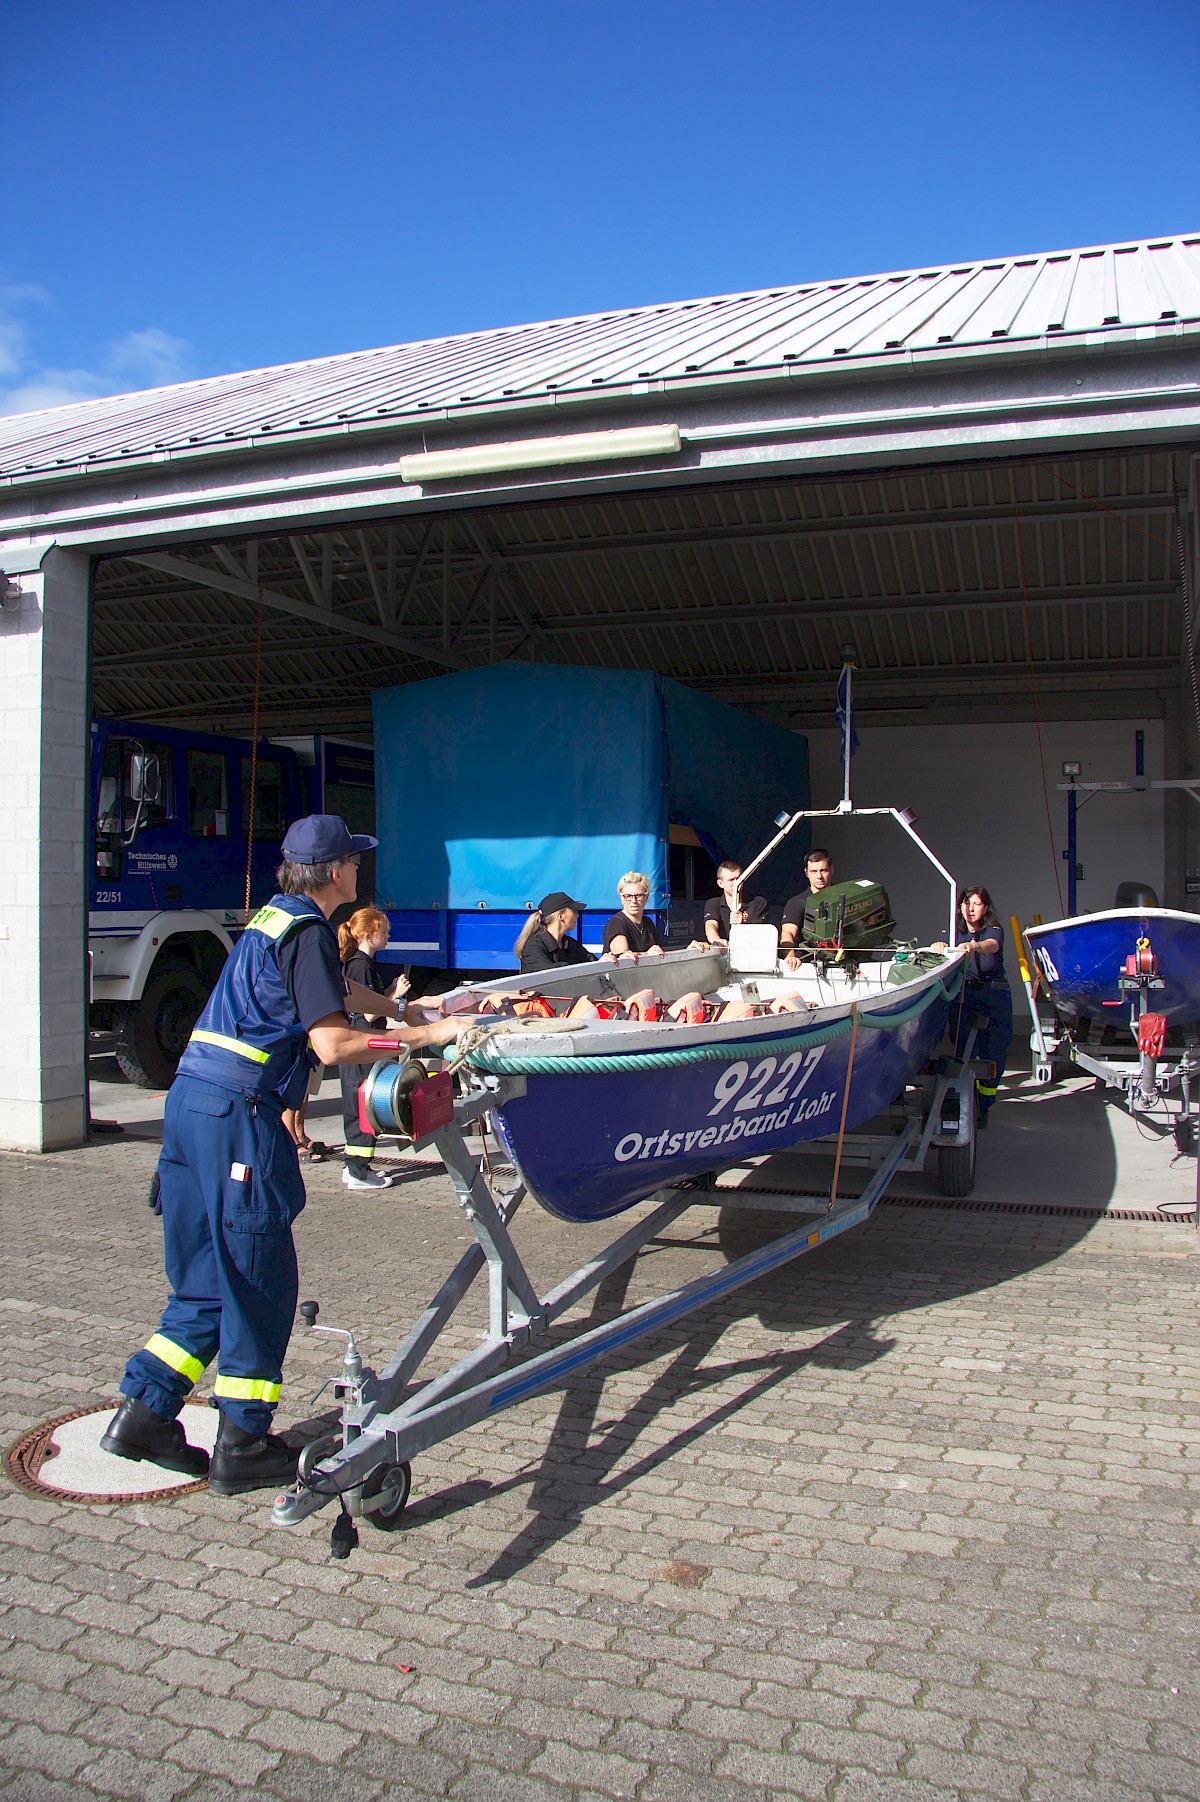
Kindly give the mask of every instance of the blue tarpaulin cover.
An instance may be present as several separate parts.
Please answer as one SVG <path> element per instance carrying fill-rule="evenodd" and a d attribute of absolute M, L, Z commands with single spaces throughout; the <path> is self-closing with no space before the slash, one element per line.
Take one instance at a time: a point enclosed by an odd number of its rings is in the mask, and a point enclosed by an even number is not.
<path fill-rule="evenodd" d="M 523 909 L 560 887 L 592 908 L 616 911 L 616 882 L 627 869 L 640 869 L 650 879 L 652 908 L 667 902 L 669 822 L 689 824 L 724 855 L 748 859 L 770 836 L 778 809 L 808 806 L 807 740 L 651 674 L 508 662 L 377 692 L 373 696 L 377 785 L 378 891 L 381 904 L 398 909 Z M 791 857 L 767 864 L 768 894 L 792 892 L 801 843 Z"/>

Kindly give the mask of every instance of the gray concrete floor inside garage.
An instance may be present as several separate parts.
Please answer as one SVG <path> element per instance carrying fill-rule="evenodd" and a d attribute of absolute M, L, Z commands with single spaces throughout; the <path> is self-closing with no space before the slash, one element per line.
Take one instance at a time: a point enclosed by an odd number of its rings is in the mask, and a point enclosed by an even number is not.
<path fill-rule="evenodd" d="M 326 1514 L 287 1534 L 268 1527 L 269 1497 L 89 1507 L 36 1500 L 0 1482 L 0 1796 L 12 1802 L 79 1802 L 92 1796 L 222 1802 L 241 1796 L 509 1802 L 746 1802 L 801 1797 L 831 1802 L 1189 1802 L 1200 1791 L 1194 1523 L 1197 1240 L 1191 1226 L 937 1205 L 884 1207 L 867 1227 L 418 1460 L 408 1528 L 389 1537 L 370 1530 L 348 1564 L 330 1562 Z M 157 1150 L 153 1131 L 135 1129 L 74 1152 L 0 1158 L 0 1225 L 6 1250 L 0 1357 L 0 1425 L 5 1445 L 34 1422 L 112 1398 L 124 1358 L 153 1325 L 162 1299 L 159 1231 L 143 1200 Z M 334 1164 L 313 1171 L 298 1235 L 303 1285 L 330 1324 L 353 1324 L 378 1365 L 431 1294 L 466 1236 L 443 1179 L 418 1163 L 386 1198 L 350 1196 Z M 1016 1081 L 984 1143 L 979 1197 L 1021 1163 L 1024 1199 L 1110 1194 L 1145 1205 L 1094 1097 L 1071 1087 L 1033 1092 Z M 777 1218 L 695 1210 L 596 1296 L 595 1314 L 614 1312 L 750 1249 Z M 594 1237 L 529 1208 L 517 1220 L 523 1254 L 547 1282 L 588 1254 Z M 338 1354 L 298 1333 L 289 1353 L 282 1424 L 301 1421 Z M 1156 1185 L 1173 1181 L 1162 1145 L 1153 1147 Z M 479 1322 L 468 1317 L 450 1340 L 465 1350 Z M 1090 1157 L 1091 1185 L 1063 1186 Z M 1052 1138 L 1073 1148 L 1047 1163 Z"/>

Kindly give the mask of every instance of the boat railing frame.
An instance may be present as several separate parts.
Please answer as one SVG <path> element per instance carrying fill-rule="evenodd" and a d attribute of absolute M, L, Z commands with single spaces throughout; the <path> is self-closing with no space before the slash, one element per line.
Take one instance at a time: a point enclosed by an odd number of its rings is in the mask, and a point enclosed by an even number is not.
<path fill-rule="evenodd" d="M 777 820 L 779 831 L 742 871 L 734 887 L 732 907 L 738 909 L 743 888 L 749 878 L 802 821 L 817 819 L 839 819 L 889 817 L 896 822 L 948 885 L 949 899 L 946 943 L 952 950 L 957 943 L 958 887 L 955 879 L 913 827 L 917 816 L 911 809 L 890 807 L 857 807 L 847 795 L 835 808 L 798 810 Z"/>

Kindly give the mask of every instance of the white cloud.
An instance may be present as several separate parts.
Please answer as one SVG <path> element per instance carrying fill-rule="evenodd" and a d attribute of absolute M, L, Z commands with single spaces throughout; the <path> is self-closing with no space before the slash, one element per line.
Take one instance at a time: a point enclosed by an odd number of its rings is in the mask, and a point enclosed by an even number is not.
<path fill-rule="evenodd" d="M 26 315 L 30 309 L 48 307 L 51 296 L 34 284 L 0 287 L 0 416 L 62 406 L 107 395 L 166 385 L 189 377 L 193 373 L 194 349 L 188 341 L 153 326 L 131 331 L 101 348 L 93 368 L 65 368 L 46 364 L 38 357 Z"/>

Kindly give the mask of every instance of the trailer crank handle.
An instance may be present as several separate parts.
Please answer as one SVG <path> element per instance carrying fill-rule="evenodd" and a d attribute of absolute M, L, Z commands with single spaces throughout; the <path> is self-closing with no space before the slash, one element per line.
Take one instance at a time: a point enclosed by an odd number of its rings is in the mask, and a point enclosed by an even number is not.
<path fill-rule="evenodd" d="M 350 1330 L 325 1327 L 316 1324 L 320 1306 L 314 1299 L 299 1303 L 298 1312 L 309 1328 L 315 1331 L 346 1338 L 347 1345 L 343 1360 L 343 1371 L 346 1380 L 356 1383 L 360 1380 L 363 1370 L 362 1362 L 353 1334 Z M 325 1384 L 318 1392 L 323 1394 Z"/>

